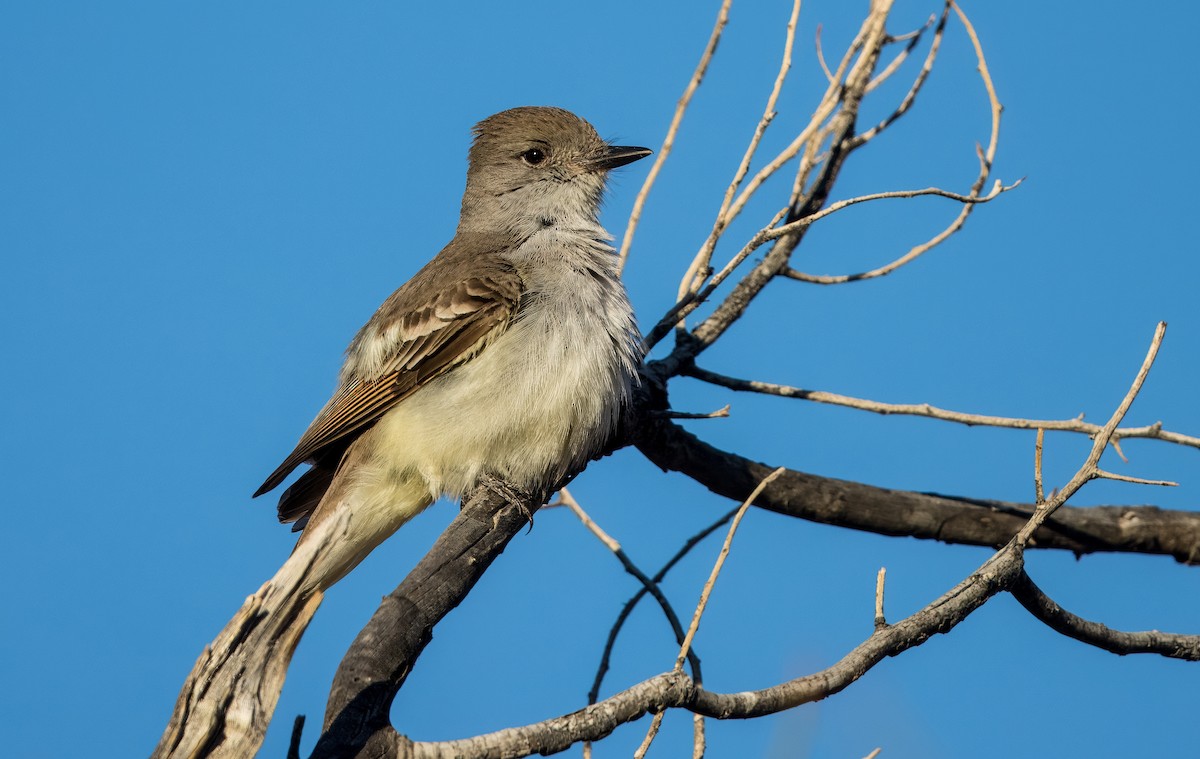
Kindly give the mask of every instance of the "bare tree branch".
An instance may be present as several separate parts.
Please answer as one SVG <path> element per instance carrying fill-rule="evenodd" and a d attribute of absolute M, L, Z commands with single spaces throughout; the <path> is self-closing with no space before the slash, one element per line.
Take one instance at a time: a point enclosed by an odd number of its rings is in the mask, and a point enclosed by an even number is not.
<path fill-rule="evenodd" d="M 784 46 L 780 67 L 762 114 L 733 178 L 728 186 L 709 235 L 681 280 L 677 300 L 698 291 L 707 277 L 710 262 L 718 242 L 733 217 L 730 212 L 735 194 L 745 178 L 763 136 L 776 114 L 775 107 L 787 74 L 790 69 L 795 32 L 800 9 L 800 0 L 793 0 L 792 10 L 786 29 Z"/>
<path fill-rule="evenodd" d="M 1167 657 L 1200 662 L 1200 635 L 1184 635 L 1153 630 L 1141 632 L 1122 632 L 1077 616 L 1064 609 L 1046 595 L 1023 570 L 1010 589 L 1011 594 L 1034 616 L 1059 633 L 1110 652 L 1121 655 L 1145 653 L 1158 654 Z"/>
<path fill-rule="evenodd" d="M 887 81 L 901 67 L 913 50 L 919 43 L 922 36 L 933 24 L 937 17 L 936 15 L 930 15 L 925 24 L 921 27 L 911 32 L 897 36 L 890 36 L 885 44 L 907 41 L 908 43 L 884 68 L 867 86 L 866 92 L 870 93 Z"/>
<path fill-rule="evenodd" d="M 963 581 L 916 613 L 892 626 L 882 621 L 882 588 L 876 587 L 876 625 L 869 637 L 834 665 L 818 673 L 761 689 L 729 694 L 713 693 L 688 680 L 678 667 L 596 704 L 566 716 L 521 728 L 514 728 L 460 741 L 414 744 L 414 754 L 421 757 L 480 756 L 518 757 L 534 753 L 555 753 L 578 741 L 595 740 L 608 734 L 617 726 L 652 711 L 655 715 L 651 730 L 637 753 L 644 754 L 666 708 L 683 706 L 697 714 L 722 719 L 760 717 L 832 695 L 851 684 L 882 659 L 921 644 L 935 634 L 946 633 L 999 592 L 1025 584 L 1024 549 L 1038 529 L 1083 486 L 1094 478 L 1100 459 L 1153 364 L 1166 325 L 1160 324 L 1142 367 L 1118 407 L 1097 436 L 1086 459 L 1069 482 L 1038 507 L 1006 544 Z M 739 513 L 764 489 L 760 487 L 752 491 Z M 1165 649 L 1174 653 L 1178 650 L 1166 645 Z"/>
<path fill-rule="evenodd" d="M 1101 469 L 1097 469 L 1094 477 L 1136 484 L 1172 487 L 1177 487 L 1180 483 L 1172 481 L 1150 479 L 1118 474 Z"/>
<path fill-rule="evenodd" d="M 649 591 L 643 587 L 624 604 L 608 635 L 594 681 L 588 696 L 588 704 L 595 704 L 599 697 L 599 692 L 608 669 L 613 647 L 626 621 L 639 602 Z M 732 519 L 739 509 L 735 508 L 686 541 L 682 547 L 663 566 L 651 579 L 654 584 L 661 583 L 672 568 L 687 555 L 690 551 L 707 537 Z"/>
<path fill-rule="evenodd" d="M 946 2 L 938 22 L 930 48 L 920 70 L 903 99 L 893 112 L 873 127 L 852 138 L 851 146 L 858 148 L 875 138 L 905 114 L 915 101 L 934 66 L 943 38 L 951 3 Z M 915 40 L 908 49 L 915 45 Z M 924 33 L 924 28 L 918 32 Z"/>
<path fill-rule="evenodd" d="M 1043 459 L 1044 429 L 1037 429 L 1035 444 L 1034 486 L 1035 492 L 1035 505 L 1044 502 L 1043 477 Z"/>
<path fill-rule="evenodd" d="M 841 96 L 841 107 L 831 120 L 834 146 L 812 191 L 800 207 L 793 209 L 788 218 L 789 223 L 818 213 L 824 205 L 848 153 L 839 147 L 853 132 L 865 89 L 872 77 L 886 36 L 885 25 L 892 4 L 887 0 L 873 3 L 862 32 L 862 52 L 847 73 Z M 749 272 L 717 308 L 690 333 L 690 339 L 678 343 L 671 357 L 675 360 L 693 357 L 717 340 L 743 313 L 753 299 L 785 265 L 803 236 L 803 228 L 783 235 L 763 260 Z"/>
<path fill-rule="evenodd" d="M 316 527 L 310 539 L 297 549 L 274 576 L 249 598 L 199 657 L 182 688 L 169 723 L 152 755 L 153 759 L 179 759 L 184 757 L 237 758 L 257 753 L 271 720 L 295 648 L 323 598 L 319 591 L 306 592 L 313 563 L 331 542 L 344 538 L 349 515 L 344 511 Z"/>
<path fill-rule="evenodd" d="M 748 508 L 761 493 L 768 486 L 784 472 L 785 468 L 777 468 L 763 479 L 747 497 L 735 514 L 724 542 L 712 569 L 710 575 L 703 588 L 692 619 L 675 664 L 675 669 L 680 670 L 693 641 L 714 586 L 730 550 L 733 538 Z"/>
<path fill-rule="evenodd" d="M 775 512 L 816 522 L 882 534 L 981 546 L 1001 545 L 1034 513 L 1035 507 L 1029 504 L 886 489 L 855 482 L 818 476 L 789 469 L 756 500 L 756 505 Z M 1152 506 L 1065 507 L 1037 532 L 1031 547 L 1066 550 L 1079 555 L 1100 552 L 1122 552 L 1167 555 L 1184 564 L 1200 564 L 1200 513 L 1162 509 Z M 736 502 L 742 500 L 774 468 L 708 445 L 674 423 L 658 420 L 642 428 L 636 443 L 639 450 L 661 468 L 686 475 L 712 491 Z"/>
<path fill-rule="evenodd" d="M 875 597 L 875 607 L 874 626 L 878 629 L 887 625 L 884 607 L 884 597 L 886 573 L 886 568 L 881 567 L 877 574 Z"/>
<path fill-rule="evenodd" d="M 681 374 L 736 391 L 753 392 L 852 408 L 884 415 L 913 415 L 972 426 L 985 426 L 1027 430 L 1034 429 L 1073 432 L 1093 436 L 1102 430 L 1100 425 L 1082 421 L 1082 415 L 1073 419 L 1053 420 L 1027 419 L 968 413 L 942 409 L 926 403 L 912 404 L 896 404 L 789 386 L 730 377 L 690 365 Z M 1146 426 L 1120 428 L 1113 433 L 1113 440 L 1144 438 L 1200 448 L 1200 438 L 1164 430 L 1160 421 Z"/>
<path fill-rule="evenodd" d="M 811 275 L 788 269 L 784 273 L 791 278 L 821 284 L 836 284 L 866 280 L 884 276 L 909 263 L 942 243 L 962 228 L 974 207 L 974 203 L 965 203 L 959 213 L 948 226 L 928 240 L 909 249 L 905 254 L 885 265 L 868 271 L 847 275 Z M 1000 121 L 1002 109 L 989 73 L 983 51 L 973 26 L 959 6 L 951 4 L 964 25 L 973 44 L 978 60 L 978 69 L 989 99 L 992 119 L 991 132 L 987 149 L 978 149 L 980 167 L 979 174 L 968 195 L 973 198 L 978 197 L 989 177 L 998 144 Z M 879 133 L 868 130 L 861 138 L 849 140 L 849 149 L 860 147 Z M 924 68 L 913 88 L 918 88 L 927 72 Z M 907 107 L 904 102 L 893 116 L 901 114 Z M 884 129 L 892 121 L 885 119 L 878 127 Z M 930 63 L 936 51 L 931 48 Z M 994 187 L 991 196 L 997 191 Z"/>
<path fill-rule="evenodd" d="M 517 500 L 508 500 L 500 494 L 507 489 L 486 484 L 474 489 L 464 500 L 459 514 L 405 579 L 383 602 L 356 638 L 338 668 L 327 704 L 323 732 L 311 757 L 392 756 L 408 741 L 391 729 L 389 715 L 391 703 L 430 638 L 434 626 L 460 603 L 516 533 L 528 524 L 528 515 L 546 500 L 547 493 L 520 494 Z"/>
<path fill-rule="evenodd" d="M 1031 544 L 1034 533 L 1086 483 L 1101 476 L 1099 462 L 1110 442 L 1115 431 L 1139 393 L 1153 365 L 1165 334 L 1166 322 L 1160 322 L 1157 326 L 1146 356 L 1130 388 L 1110 418 L 1093 438 L 1093 444 L 1084 463 L 1068 483 L 1046 500 L 1037 504 L 1033 515 L 1012 540 L 1020 550 Z"/>
<path fill-rule="evenodd" d="M 722 0 L 712 32 L 699 61 L 685 89 L 678 102 L 666 136 L 646 179 L 635 200 L 618 255 L 617 272 L 622 271 L 628 258 L 631 245 L 648 195 L 653 186 L 662 167 L 670 154 L 681 123 L 694 94 L 702 82 L 728 20 L 732 0 Z"/>
<path fill-rule="evenodd" d="M 792 143 L 755 174 L 742 190 L 730 210 L 730 219 L 736 218 L 751 198 L 766 181 L 803 150 L 820 130 L 820 126 L 836 109 L 842 98 L 844 88 L 841 81 L 855 55 L 861 51 L 869 32 L 880 18 L 876 9 L 865 21 L 843 56 L 836 71 L 829 75 L 829 84 L 813 113 L 809 122 L 794 139 Z M 885 18 L 890 7 L 882 10 Z"/>
<path fill-rule="evenodd" d="M 677 645 L 685 646 L 686 634 L 674 609 L 659 586 L 657 581 L 647 576 L 628 556 L 617 541 L 610 536 L 595 523 L 566 487 L 559 490 L 561 502 L 567 506 L 592 534 L 598 538 L 614 555 L 622 565 L 626 572 L 638 580 L 644 590 L 652 596 L 658 603 L 674 633 Z M 689 647 L 687 657 L 692 673 L 692 678 L 697 682 L 702 682 L 701 665 L 698 655 Z"/>
<path fill-rule="evenodd" d="M 837 148 L 853 131 L 860 103 L 874 70 L 886 38 L 885 23 L 891 4 L 890 0 L 874 3 L 855 41 L 847 52 L 838 70 L 839 78 L 856 51 L 863 51 L 846 74 L 846 82 L 840 88 L 831 84 L 809 124 L 789 148 L 751 180 L 729 210 L 730 221 L 735 217 L 762 181 L 790 159 L 818 130 L 820 124 L 841 104 L 829 125 L 836 136 L 835 148 L 823 166 L 821 177 L 805 201 L 782 211 L 747 244 L 722 272 L 726 276 L 755 249 L 767 241 L 774 225 L 785 217 L 790 223 L 819 212 L 824 204 L 847 154 Z M 741 315 L 752 300 L 787 263 L 791 253 L 800 242 L 807 225 L 800 225 L 779 238 L 766 257 L 748 273 L 719 307 L 689 334 L 681 330 L 677 331 L 677 345 L 670 356 L 657 362 L 657 372 L 670 377 L 679 363 L 691 359 L 720 336 Z M 719 283 L 718 277 L 696 296 L 688 296 L 676 303 L 645 337 L 644 344 L 648 350 L 664 337 L 681 318 L 701 304 Z"/>
<path fill-rule="evenodd" d="M 820 66 L 826 77 L 828 83 L 833 84 L 836 80 L 836 78 L 826 62 L 823 50 L 822 41 L 822 36 L 823 26 L 819 22 L 816 27 L 814 42 L 815 52 Z"/>

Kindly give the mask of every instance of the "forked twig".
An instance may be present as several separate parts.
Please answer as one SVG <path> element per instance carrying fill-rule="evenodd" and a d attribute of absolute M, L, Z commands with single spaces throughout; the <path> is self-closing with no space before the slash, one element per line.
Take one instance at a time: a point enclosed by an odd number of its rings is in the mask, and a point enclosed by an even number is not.
<path fill-rule="evenodd" d="M 643 587 L 627 600 L 609 632 L 593 684 L 589 692 L 588 703 L 593 704 L 597 702 L 604 677 L 608 670 L 612 652 L 616 641 L 625 623 L 642 598 L 649 592 Z M 651 579 L 656 584 L 660 584 L 673 567 L 689 554 L 691 550 L 711 534 L 732 519 L 739 509 L 734 508 L 687 540 L 683 545 L 660 569 Z"/>
<path fill-rule="evenodd" d="M 1045 502 L 1039 503 L 1033 515 L 1013 539 L 1013 545 L 1022 551 L 1039 527 L 1087 482 L 1102 477 L 1098 463 L 1133 401 L 1137 396 L 1155 360 L 1166 330 L 1166 323 L 1159 321 L 1146 356 L 1130 388 L 1110 418 L 1093 437 L 1093 445 L 1084 463 L 1073 478 L 1059 491 Z"/>
<path fill-rule="evenodd" d="M 961 229 L 974 208 L 975 203 L 966 203 L 948 226 L 926 241 L 911 248 L 903 255 L 884 265 L 868 271 L 845 275 L 814 275 L 787 269 L 782 272 L 785 276 L 802 281 L 819 284 L 837 284 L 854 281 L 862 281 L 887 275 L 918 258 L 942 243 Z M 973 45 L 977 58 L 979 72 L 989 100 L 991 115 L 991 132 L 986 150 L 981 147 L 977 151 L 981 170 L 969 193 L 970 197 L 979 197 L 990 174 L 998 144 L 1001 113 L 1003 109 L 996 94 L 981 44 L 970 20 L 957 4 L 950 3 L 962 22 Z M 905 100 L 893 115 L 877 126 L 880 131 L 906 110 L 911 102 L 907 95 Z M 855 148 L 876 136 L 879 132 L 870 130 L 862 136 L 851 140 L 849 147 Z M 935 45 L 932 49 L 925 65 L 930 66 L 940 39 L 941 25 L 935 37 Z M 910 94 L 914 96 L 929 70 L 924 67 Z"/>
<path fill-rule="evenodd" d="M 874 126 L 867 130 L 851 138 L 849 145 L 850 149 L 856 149 L 875 138 L 906 113 L 915 101 L 934 66 L 943 39 L 951 3 L 947 1 L 938 22 L 930 48 L 919 72 L 904 97 L 894 111 Z M 918 31 L 923 33 L 925 28 Z"/>
<path fill-rule="evenodd" d="M 969 205 L 986 203 L 1021 184 L 1020 180 L 1011 185 L 1004 185 L 997 181 L 987 195 L 964 195 L 933 187 L 916 190 L 888 191 L 854 197 L 833 203 L 821 210 L 780 226 L 775 226 L 787 213 L 789 209 L 780 209 L 768 225 L 755 234 L 737 254 L 700 291 L 685 294 L 647 335 L 643 342 L 644 350 L 648 351 L 670 331 L 671 327 L 701 306 L 723 281 L 755 251 L 764 244 L 808 228 L 816 222 L 848 207 L 862 203 L 890 199 L 905 199 L 926 196 L 944 197 Z M 849 281 L 868 277 L 864 275 L 850 275 Z M 797 273 L 797 278 L 812 276 Z"/>
<path fill-rule="evenodd" d="M 762 114 L 735 174 L 725 192 L 711 231 L 684 275 L 680 283 L 677 299 L 681 299 L 690 293 L 697 291 L 707 276 L 712 256 L 718 242 L 731 219 L 730 210 L 735 194 L 743 181 L 765 132 L 776 115 L 775 106 L 790 67 L 796 27 L 801 4 L 800 0 L 793 0 L 792 10 L 786 29 L 784 46 L 780 66 Z"/>
<path fill-rule="evenodd" d="M 935 14 L 929 16 L 925 24 L 917 30 L 897 37 L 890 37 L 888 43 L 907 41 L 907 45 L 868 83 L 865 92 L 870 93 L 887 81 L 900 67 L 919 43 L 922 36 L 933 24 L 937 18 Z"/>
<path fill-rule="evenodd" d="M 770 483 L 787 469 L 779 467 L 761 481 L 736 511 L 721 549 L 702 591 L 691 621 L 673 668 L 675 672 L 681 672 L 683 663 L 687 658 L 704 612 L 720 572 L 727 557 L 734 537 L 742 519 L 750 506 Z M 651 744 L 661 725 L 663 712 L 656 713 L 647 734 L 634 757 L 643 757 Z"/>
<path fill-rule="evenodd" d="M 628 556 L 619 543 L 604 531 L 586 512 L 565 486 L 559 492 L 560 502 L 569 508 L 587 529 L 609 549 L 622 565 L 626 572 L 638 580 L 644 590 L 650 594 L 658 603 L 674 633 L 677 645 L 682 645 L 685 635 L 680 621 L 672 606 L 659 586 L 657 581 L 645 575 Z M 702 682 L 700 658 L 693 653 L 687 658 L 694 678 Z"/>

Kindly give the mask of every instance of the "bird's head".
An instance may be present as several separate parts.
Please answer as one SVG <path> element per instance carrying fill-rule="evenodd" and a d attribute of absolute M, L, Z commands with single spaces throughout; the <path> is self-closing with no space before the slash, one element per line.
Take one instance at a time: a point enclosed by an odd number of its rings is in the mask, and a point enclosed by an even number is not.
<path fill-rule="evenodd" d="M 464 194 L 460 229 L 524 233 L 559 224 L 595 223 L 608 171 L 651 154 L 647 148 L 610 145 L 600 137 L 591 124 L 568 111 L 551 107 L 520 107 L 498 113 L 478 123 L 474 129 L 475 139 L 470 151 L 466 190 Z"/>

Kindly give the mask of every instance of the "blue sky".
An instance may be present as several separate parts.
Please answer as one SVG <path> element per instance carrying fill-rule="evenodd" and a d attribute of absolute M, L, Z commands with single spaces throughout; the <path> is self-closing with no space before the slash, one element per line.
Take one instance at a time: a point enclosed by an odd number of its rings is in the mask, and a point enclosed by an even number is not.
<path fill-rule="evenodd" d="M 248 496 L 287 452 L 329 393 L 345 344 L 378 303 L 449 240 L 457 217 L 470 124 L 498 110 L 522 104 L 559 104 L 589 118 L 606 137 L 656 148 L 709 31 L 717 3 L 629 3 L 593 8 L 532 1 L 465 9 L 458 4 L 10 3 L 0 4 L 0 309 L 6 370 L 0 376 L 7 524 L 0 566 L 9 580 L 0 637 L 7 754 L 52 757 L 85 740 L 93 757 L 139 756 L 153 748 L 191 663 L 235 609 L 288 555 L 294 536 L 275 523 L 273 503 Z M 962 234 L 913 265 L 881 280 L 829 289 L 778 281 L 701 364 L 729 374 L 891 401 L 1015 416 L 1105 419 L 1130 383 L 1158 320 L 1171 324 L 1160 360 L 1128 420 L 1200 435 L 1194 380 L 1200 370 L 1199 266 L 1192 227 L 1195 9 L 1164 5 L 969 4 L 1005 109 L 996 177 L 1027 183 L 975 214 Z M 858 757 L 881 745 L 884 757 L 1187 755 L 1194 747 L 1195 665 L 1146 657 L 1116 657 L 1055 635 L 1002 595 L 955 630 L 876 668 L 842 695 L 771 719 L 711 725 L 711 756 Z M 392 712 L 398 728 L 419 739 L 455 738 L 550 717 L 582 705 L 610 622 L 635 585 L 565 510 L 552 510 L 513 543 L 466 602 L 440 626 Z M 829 665 L 870 632 L 875 570 L 888 567 L 888 614 L 895 619 L 924 605 L 984 561 L 985 550 L 859 534 L 752 511 L 741 528 L 696 642 L 712 689 L 757 688 Z M 731 419 L 687 423 L 710 442 L 774 464 L 891 487 L 1017 500 L 1031 498 L 1033 436 L 742 396 L 684 379 L 671 388 L 676 409 L 704 412 L 732 402 Z M 735 2 L 726 36 L 649 204 L 625 276 L 644 329 L 670 306 L 680 275 L 703 238 L 772 84 L 789 9 L 783 3 Z M 975 174 L 974 142 L 987 140 L 988 114 L 965 34 L 952 22 L 942 59 L 915 111 L 850 163 L 835 196 L 937 185 L 964 192 Z M 396 536 L 331 594 L 297 652 L 263 755 L 282 756 L 295 713 L 317 721 L 334 668 L 358 628 L 450 519 L 455 507 L 441 503 Z M 1030 574 L 1066 608 L 1120 628 L 1200 632 L 1197 573 L 1162 557 L 1032 555 Z M 597 520 L 650 572 L 730 504 L 626 451 L 591 466 L 572 489 Z M 881 264 L 934 232 L 957 208 L 929 199 L 856 208 L 816 228 L 795 262 L 807 271 L 838 274 Z M 865 3 L 804 6 L 792 73 L 761 155 L 777 151 L 806 120 L 823 79 L 810 45 L 818 21 L 831 56 L 852 38 Z M 1169 492 L 1113 482 L 1088 485 L 1074 504 L 1127 503 L 1196 509 L 1200 484 L 1196 450 L 1130 440 L 1111 470 L 1183 483 Z M 667 626 L 646 606 L 618 648 L 608 694 L 672 666 L 674 648 Z M 665 583 L 677 607 L 690 608 L 720 545 L 705 543 Z M 1047 484 L 1064 484 L 1084 456 L 1087 440 L 1048 436 Z M 649 162 L 619 172 L 603 220 L 618 234 Z M 751 208 L 717 253 L 720 262 L 779 205 L 775 196 Z M 687 715 L 669 714 L 655 754 L 682 756 L 691 733 Z M 900 2 L 890 30 L 918 27 L 937 3 Z M 619 729 L 597 756 L 629 756 L 646 723 Z M 879 117 L 902 92 L 904 71 L 867 111 Z"/>

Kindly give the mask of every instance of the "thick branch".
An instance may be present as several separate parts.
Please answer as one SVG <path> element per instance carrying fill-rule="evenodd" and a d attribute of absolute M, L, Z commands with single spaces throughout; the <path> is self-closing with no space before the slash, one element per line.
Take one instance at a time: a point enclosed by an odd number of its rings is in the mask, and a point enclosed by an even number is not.
<path fill-rule="evenodd" d="M 1064 609 L 1045 594 L 1023 571 L 1010 589 L 1014 597 L 1035 617 L 1057 632 L 1080 641 L 1120 655 L 1143 653 L 1151 653 L 1173 658 L 1200 662 L 1200 636 L 1161 632 L 1156 630 L 1137 632 L 1125 632 L 1112 629 L 1103 624 L 1086 620 Z"/>
<path fill-rule="evenodd" d="M 1165 324 L 1160 324 L 1139 373 L 1115 412 L 1096 437 L 1088 457 L 1070 481 L 1034 510 L 1002 547 L 970 575 L 934 601 L 894 626 L 883 621 L 881 600 L 877 600 L 875 629 L 870 636 L 834 665 L 820 672 L 759 690 L 727 694 L 713 693 L 688 680 L 681 672 L 682 655 L 677 659 L 675 671 L 641 683 L 598 704 L 565 716 L 529 726 L 505 730 L 466 740 L 410 745 L 416 755 L 426 757 L 472 756 L 507 757 L 557 753 L 575 742 L 596 740 L 609 734 L 617 726 L 653 711 L 657 715 L 643 747 L 647 746 L 666 708 L 684 707 L 699 715 L 721 718 L 750 718 L 771 714 L 832 695 L 850 685 L 881 660 L 919 645 L 937 633 L 946 633 L 999 592 L 1022 584 L 1026 592 L 1034 592 L 1024 572 L 1023 552 L 1037 530 L 1064 507 L 1065 501 L 1095 476 L 1098 463 L 1148 373 L 1161 342 Z M 778 469 L 760 481 L 745 499 L 742 511 L 785 469 Z M 410 746 L 398 746 L 406 757 Z M 719 561 L 708 584 L 715 579 Z M 703 600 L 695 613 L 698 620 Z"/>
<path fill-rule="evenodd" d="M 431 637 L 433 627 L 465 598 L 474 585 L 516 533 L 528 524 L 528 514 L 546 500 L 544 492 L 505 501 L 494 488 L 478 487 L 465 498 L 459 515 L 436 541 L 433 547 L 392 593 L 385 597 L 379 608 L 351 645 L 336 674 L 327 705 L 324 731 L 313 753 L 312 757 L 395 756 L 408 741 L 394 732 L 389 723 L 390 704 Z"/>
<path fill-rule="evenodd" d="M 1029 518 L 1035 509 L 1030 504 L 963 498 L 888 489 L 788 470 L 756 500 L 756 506 L 821 523 L 890 535 L 932 539 L 950 543 L 990 546 L 1003 545 Z M 1066 507 L 1059 510 L 1035 535 L 1030 547 L 1068 550 L 1078 554 L 1098 552 L 1126 552 L 1168 555 L 1183 563 L 1200 564 L 1200 513 L 1160 509 L 1152 506 Z M 643 428 L 636 446 L 661 469 L 683 473 L 718 494 L 739 502 L 774 468 L 706 444 L 682 428 L 666 420 L 655 420 Z"/>
<path fill-rule="evenodd" d="M 743 719 L 767 715 L 833 695 L 856 681 L 881 660 L 919 645 L 936 633 L 946 633 L 1015 579 L 1021 570 L 1021 552 L 1012 542 L 963 581 L 923 609 L 894 625 L 877 628 L 869 637 L 833 665 L 822 671 L 759 690 L 725 694 L 703 689 L 677 670 L 653 677 L 596 704 L 567 715 L 531 725 L 496 732 L 461 740 L 413 744 L 413 755 L 425 759 L 471 756 L 490 757 L 520 757 L 538 753 L 545 755 L 560 752 L 576 742 L 601 740 L 622 724 L 671 708 L 685 708 L 699 714 L 720 719 Z"/>
<path fill-rule="evenodd" d="M 296 549 L 274 576 L 249 598 L 200 656 L 180 691 L 169 725 L 152 755 L 153 759 L 175 759 L 203 757 L 211 759 L 231 759 L 257 754 L 271 720 L 294 649 L 322 600 L 322 593 L 313 590 L 313 563 L 330 543 L 344 539 L 349 515 L 345 511 L 315 527 L 310 539 Z"/>

